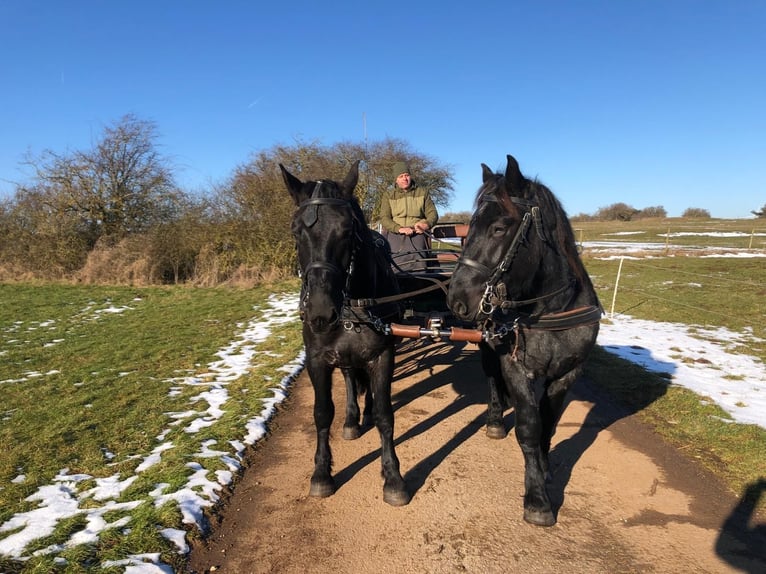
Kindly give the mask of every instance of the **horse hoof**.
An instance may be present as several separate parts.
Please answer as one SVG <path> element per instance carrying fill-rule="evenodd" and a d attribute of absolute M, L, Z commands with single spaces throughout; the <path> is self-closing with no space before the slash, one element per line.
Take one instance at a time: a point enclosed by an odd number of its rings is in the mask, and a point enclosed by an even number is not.
<path fill-rule="evenodd" d="M 309 494 L 312 497 L 323 498 L 331 496 L 335 491 L 335 486 L 332 481 L 328 482 L 325 481 L 321 482 L 316 482 L 312 481 L 311 484 Z"/>
<path fill-rule="evenodd" d="M 407 491 L 403 490 L 384 490 L 384 502 L 385 502 L 392 506 L 398 507 L 407 505 L 410 501 L 411 497 Z"/>
<path fill-rule="evenodd" d="M 361 428 L 357 425 L 355 426 L 344 426 L 342 436 L 344 440 L 353 440 L 358 439 L 361 435 Z"/>
<path fill-rule="evenodd" d="M 538 526 L 550 527 L 556 523 L 556 519 L 551 511 L 538 511 L 526 509 L 525 508 L 523 517 L 526 522 Z"/>
<path fill-rule="evenodd" d="M 487 425 L 486 432 L 486 436 L 491 439 L 503 439 L 507 436 L 507 432 L 503 425 Z"/>

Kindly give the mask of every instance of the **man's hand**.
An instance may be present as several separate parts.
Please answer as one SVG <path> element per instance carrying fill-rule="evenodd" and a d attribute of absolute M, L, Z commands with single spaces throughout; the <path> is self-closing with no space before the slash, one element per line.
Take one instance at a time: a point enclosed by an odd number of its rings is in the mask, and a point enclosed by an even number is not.
<path fill-rule="evenodd" d="M 427 222 L 419 222 L 415 224 L 415 232 L 419 234 L 421 234 L 429 230 L 429 226 Z"/>
<path fill-rule="evenodd" d="M 410 227 L 400 227 L 398 231 L 399 233 L 407 236 L 411 236 L 412 235 L 416 232 L 414 228 Z"/>

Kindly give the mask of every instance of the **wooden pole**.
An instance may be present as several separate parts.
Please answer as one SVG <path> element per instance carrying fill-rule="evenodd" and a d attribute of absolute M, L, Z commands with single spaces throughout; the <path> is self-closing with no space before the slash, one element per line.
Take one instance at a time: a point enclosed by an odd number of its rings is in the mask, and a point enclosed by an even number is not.
<path fill-rule="evenodd" d="M 617 293 L 622 268 L 624 259 L 624 257 L 621 257 L 616 278 L 613 295 L 611 307 L 610 316 L 612 319 L 614 316 L 614 311 Z"/>

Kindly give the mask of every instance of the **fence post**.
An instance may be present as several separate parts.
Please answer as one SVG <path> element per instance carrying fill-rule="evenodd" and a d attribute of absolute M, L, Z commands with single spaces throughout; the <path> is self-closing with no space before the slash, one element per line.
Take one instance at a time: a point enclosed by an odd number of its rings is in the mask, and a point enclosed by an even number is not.
<path fill-rule="evenodd" d="M 621 257 L 616 278 L 613 295 L 610 313 L 610 318 L 614 318 L 614 310 L 616 299 L 619 282 L 621 274 L 621 270 L 623 265 L 624 257 Z"/>
<path fill-rule="evenodd" d="M 749 245 L 748 249 L 752 249 L 753 241 L 755 230 L 756 229 L 752 229 L 750 238 Z"/>

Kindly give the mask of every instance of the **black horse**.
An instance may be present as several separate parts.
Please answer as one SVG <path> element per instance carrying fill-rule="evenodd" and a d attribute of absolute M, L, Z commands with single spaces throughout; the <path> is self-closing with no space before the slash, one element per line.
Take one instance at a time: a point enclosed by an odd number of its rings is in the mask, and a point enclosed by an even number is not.
<path fill-rule="evenodd" d="M 371 413 L 380 435 L 385 502 L 395 506 L 408 504 L 410 497 L 400 472 L 393 440 L 394 418 L 391 400 L 391 386 L 394 368 L 395 338 L 386 331 L 384 320 L 398 319 L 400 312 L 396 299 L 398 285 L 390 265 L 390 253 L 382 236 L 370 230 L 353 193 L 357 183 L 359 162 L 354 162 L 343 183 L 327 180 L 302 182 L 280 165 L 286 186 L 297 207 L 291 223 L 302 277 L 300 304 L 307 369 L 314 391 L 314 417 L 317 435 L 314 472 L 311 478 L 310 496 L 325 497 L 336 492 L 331 470 L 332 461 L 329 436 L 335 409 L 331 393 L 333 371 L 338 367 L 344 375 L 347 394 L 344 438 L 357 438 L 360 434 L 357 394 L 366 393 L 365 424 Z"/>
<path fill-rule="evenodd" d="M 563 409 L 566 392 L 581 373 L 586 359 L 596 340 L 602 309 L 589 277 L 579 257 L 572 228 L 561 205 L 547 187 L 522 175 L 516 160 L 509 154 L 505 174 L 495 174 L 483 163 L 483 184 L 478 191 L 476 205 L 462 254 L 452 276 L 448 296 L 448 305 L 459 319 L 481 323 L 486 334 L 480 345 L 482 366 L 489 383 L 487 436 L 502 439 L 507 433 L 503 424 L 503 411 L 513 406 L 515 410 L 515 432 L 525 460 L 524 519 L 532 524 L 550 526 L 556 522 L 545 486 L 551 440 Z"/>

